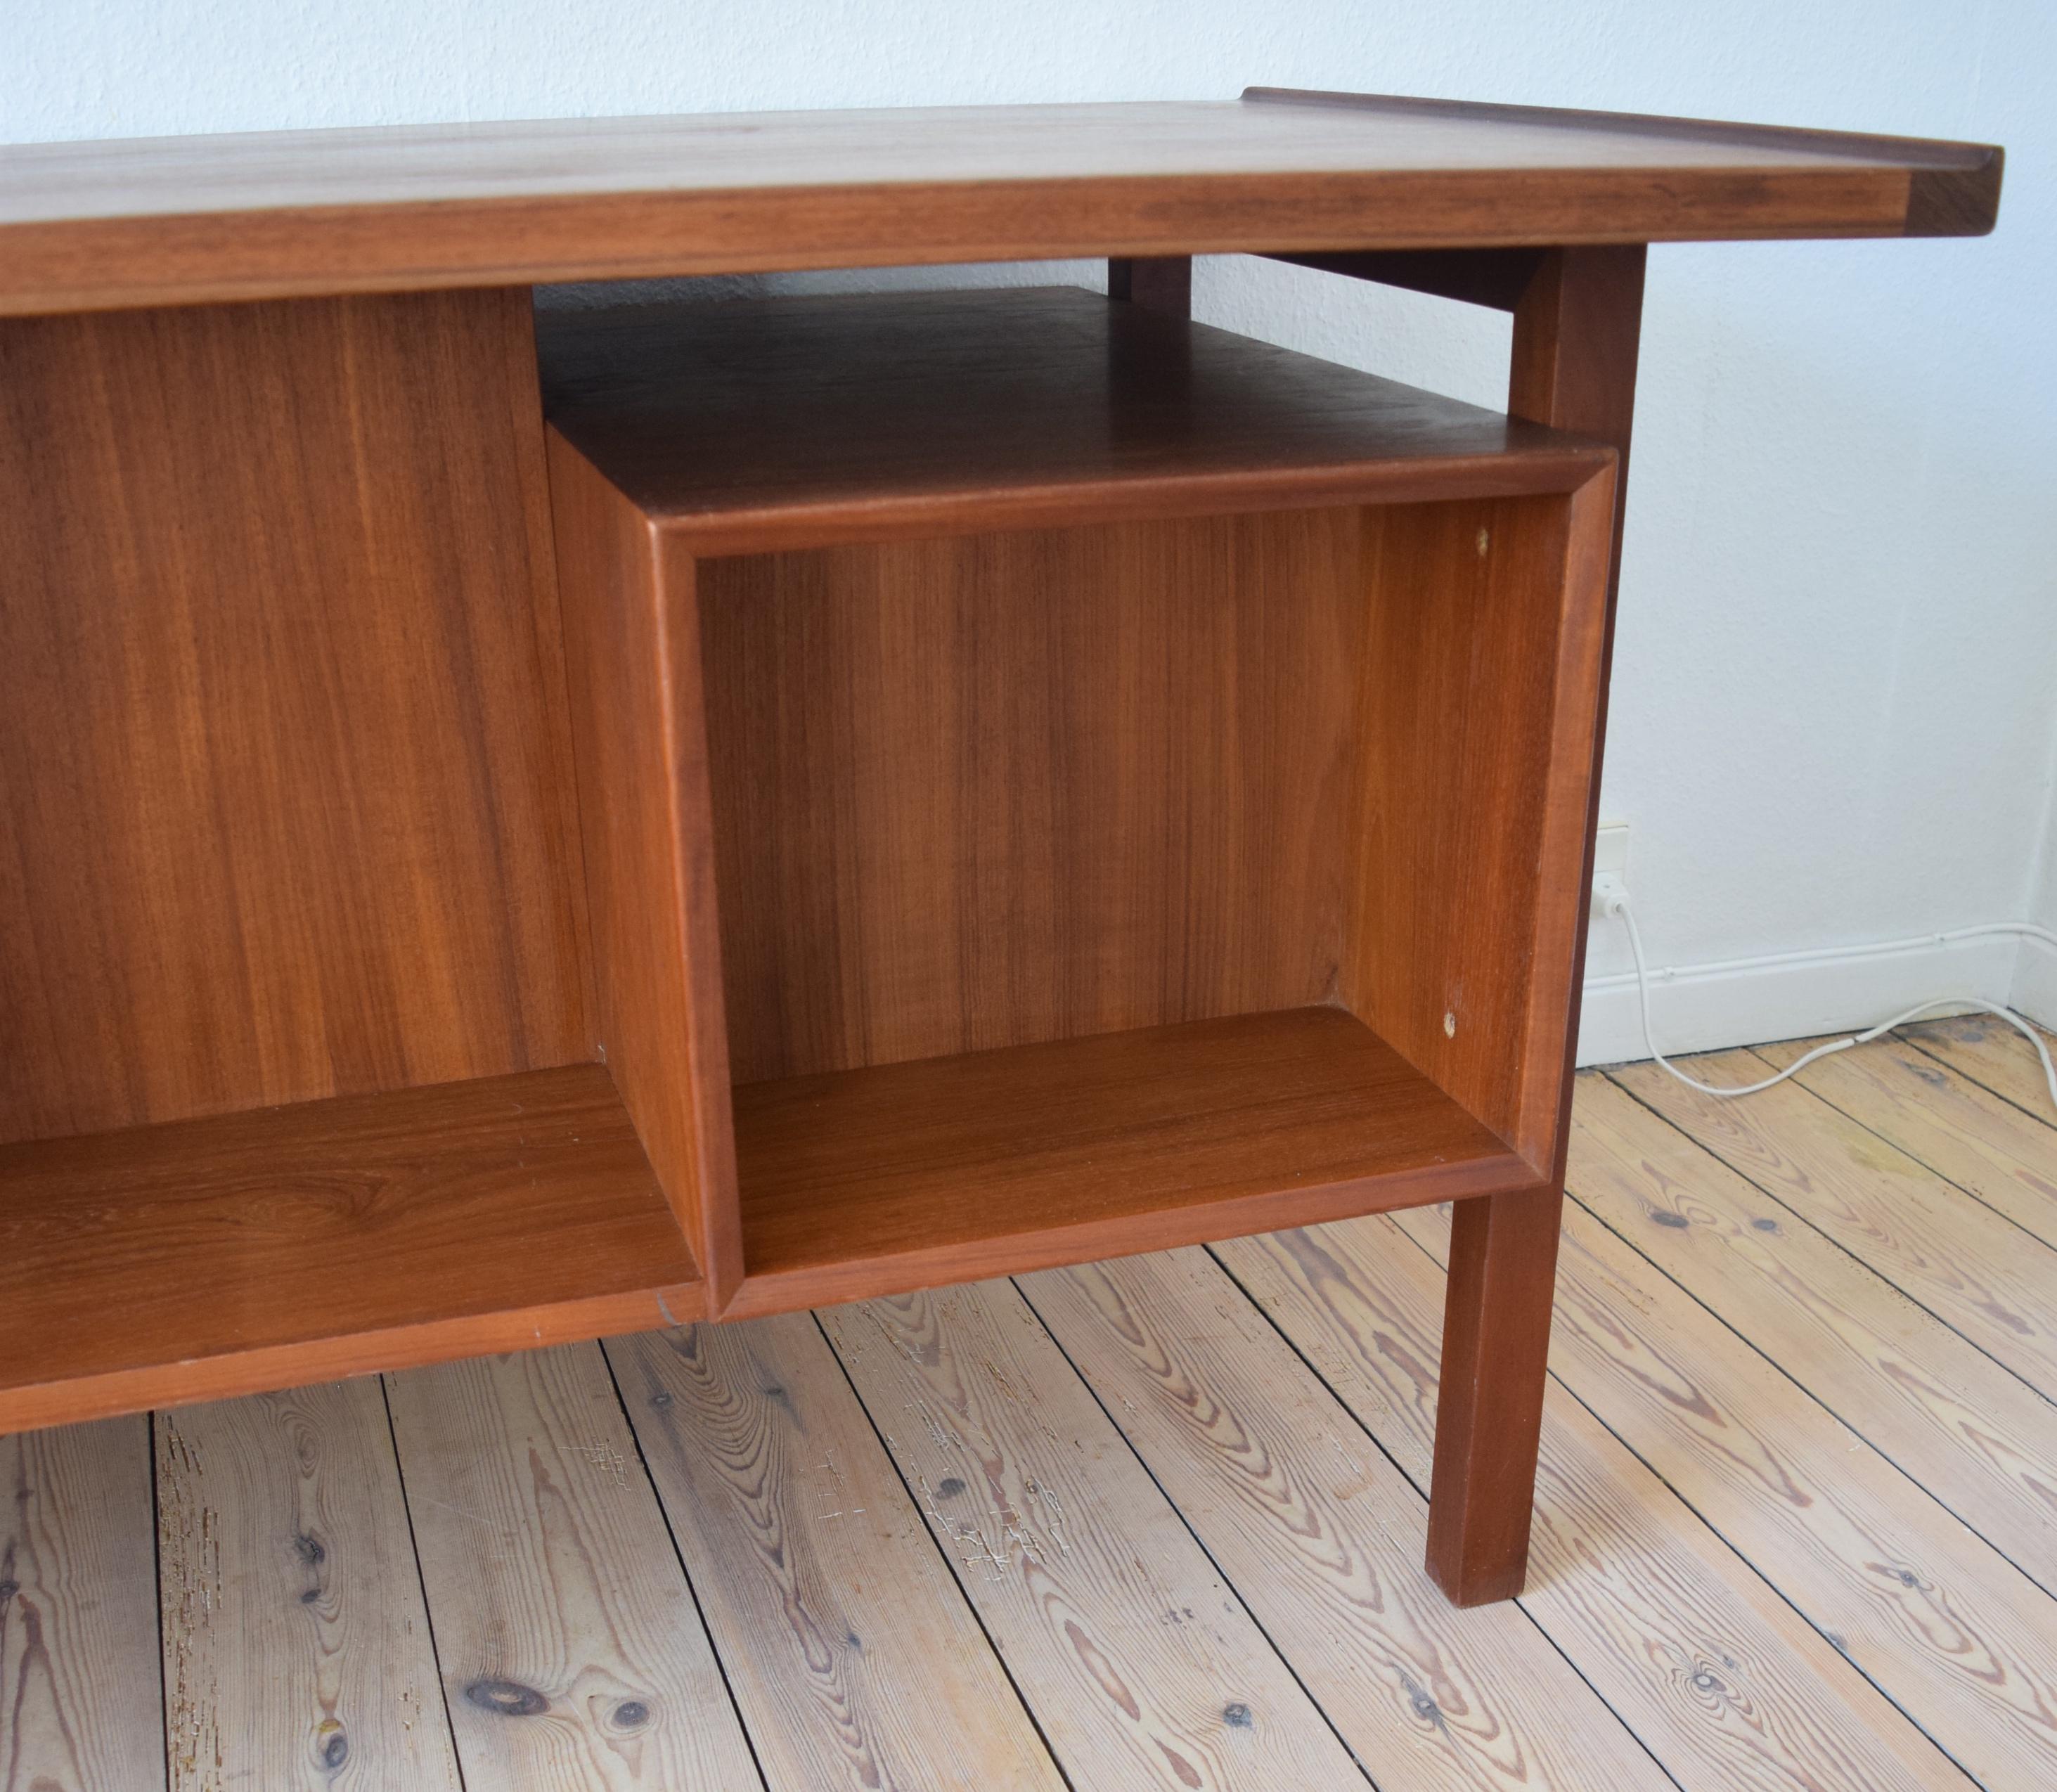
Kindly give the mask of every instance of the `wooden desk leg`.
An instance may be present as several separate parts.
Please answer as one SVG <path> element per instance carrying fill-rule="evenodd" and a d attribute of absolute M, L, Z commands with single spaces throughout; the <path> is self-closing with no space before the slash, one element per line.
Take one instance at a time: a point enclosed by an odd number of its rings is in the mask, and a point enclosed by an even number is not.
<path fill-rule="evenodd" d="M 1179 318 L 1191 318 L 1191 260 L 1189 256 L 1150 257 L 1110 258 L 1108 264 L 1108 296 Z"/>
<path fill-rule="evenodd" d="M 1517 1596 L 1524 1580 L 1545 1378 L 1586 936 L 1575 929 L 1564 1083 L 1550 1180 L 1533 1189 L 1455 1203 L 1431 1493 L 1427 1568 L 1454 1604 L 1470 1606 Z M 1621 454 L 1593 761 L 1589 784 L 1584 886 L 1590 886 L 1597 804 L 1645 266 L 1642 245 L 1560 248 L 1544 255 L 1515 303 L 1509 413 L 1611 442 Z"/>
<path fill-rule="evenodd" d="M 1427 1562 L 1429 1572 L 1454 1604 L 1467 1607 L 1512 1597 L 1523 1590 L 1545 1379 L 1562 1199 L 1561 1186 L 1551 1186 L 1455 1203 L 1432 1481 Z"/>

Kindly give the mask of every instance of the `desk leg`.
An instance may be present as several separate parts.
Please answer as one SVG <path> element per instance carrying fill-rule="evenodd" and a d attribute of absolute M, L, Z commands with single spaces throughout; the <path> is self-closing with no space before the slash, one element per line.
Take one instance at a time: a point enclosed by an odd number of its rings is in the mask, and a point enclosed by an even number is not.
<path fill-rule="evenodd" d="M 1512 1597 L 1521 1591 L 1524 1578 L 1544 1394 L 1562 1200 L 1560 1185 L 1458 1201 L 1454 1207 L 1429 1522 L 1428 1569 L 1455 1604 L 1469 1606 Z"/>
<path fill-rule="evenodd" d="M 1108 295 L 1112 299 L 1135 303 L 1143 307 L 1183 319 L 1191 317 L 1191 260 L 1188 256 L 1110 259 L 1108 264 Z"/>
<path fill-rule="evenodd" d="M 1429 1527 L 1428 1569 L 1456 1604 L 1472 1605 L 1517 1596 L 1524 1579 L 1553 1294 L 1585 941 L 1583 926 L 1575 932 L 1564 1076 L 1551 1182 L 1532 1189 L 1455 1203 Z M 1633 409 L 1645 259 L 1642 245 L 1560 248 L 1544 254 L 1512 302 L 1514 330 L 1508 410 L 1516 415 L 1609 440 L 1619 451 L 1612 561 L 1588 803 L 1583 888 L 1590 886 L 1625 484 Z"/>

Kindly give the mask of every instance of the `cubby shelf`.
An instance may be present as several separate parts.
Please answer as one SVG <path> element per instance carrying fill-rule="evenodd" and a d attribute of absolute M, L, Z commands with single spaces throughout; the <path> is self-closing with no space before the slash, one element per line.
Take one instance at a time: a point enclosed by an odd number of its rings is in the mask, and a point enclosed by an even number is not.
<path fill-rule="evenodd" d="M 779 1309 L 1532 1183 L 1548 1100 L 1520 1080 L 1564 994 L 1534 972 L 1544 879 L 1566 876 L 1577 836 L 1545 837 L 1548 770 L 1586 751 L 1585 707 L 1553 696 L 1599 612 L 1611 450 L 1254 342 L 1063 288 L 622 308 L 543 317 L 541 330 L 603 1061 L 0 1145 L 0 1429 L 630 1326 Z"/>
<path fill-rule="evenodd" d="M 733 1313 L 767 1310 L 948 1280 L 966 1280 L 1377 1211 L 1382 1207 L 1487 1194 L 1534 1183 L 1536 1172 L 1353 1016 L 1337 1008 L 1313 1007 L 1111 1033 L 746 1085 L 735 1090 L 736 1152 L 749 1269 Z"/>
<path fill-rule="evenodd" d="M 469 1353 L 513 1348 L 698 1317 L 705 1307 L 700 1276 L 604 1068 L 578 1065 L 0 1148 L 0 1432 L 149 1405 L 175 1404 Z"/>
<path fill-rule="evenodd" d="M 540 332 L 603 1042 L 659 1176 L 693 1237 L 717 1315 L 773 1310 L 1543 1182 L 1555 1144 L 1583 812 L 1550 800 L 1586 775 L 1615 460 L 1607 447 L 1080 289 L 1048 287 L 627 307 L 543 315 Z"/>
<path fill-rule="evenodd" d="M 693 306 L 660 302 L 538 314 L 545 398 L 555 430 L 593 461 L 651 525 L 703 557 L 909 537 L 1359 502 L 1496 497 L 1569 490 L 1611 463 L 1609 447 L 1229 331 L 1174 320 L 1074 287 L 763 299 Z"/>

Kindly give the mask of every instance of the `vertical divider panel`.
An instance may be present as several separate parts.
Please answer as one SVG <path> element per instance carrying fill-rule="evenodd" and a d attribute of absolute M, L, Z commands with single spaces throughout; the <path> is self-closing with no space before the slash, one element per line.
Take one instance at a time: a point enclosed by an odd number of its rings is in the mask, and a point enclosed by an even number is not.
<path fill-rule="evenodd" d="M 1361 692 L 1359 781 L 1352 833 L 1356 848 L 1340 987 L 1345 1004 L 1547 1177 L 1560 1127 L 1563 1037 L 1571 997 L 1562 973 L 1581 913 L 1579 890 L 1606 587 L 1612 475 L 1602 473 L 1568 496 L 1373 508 L 1365 512 L 1365 577 L 1370 621 Z"/>
<path fill-rule="evenodd" d="M 553 430 L 550 438 L 550 467 L 596 988 L 595 1051 L 608 1068 L 705 1279 L 709 1313 L 718 1314 L 736 1292 L 743 1270 L 718 927 L 694 562 Z"/>
<path fill-rule="evenodd" d="M 1583 958 L 1579 937 L 1586 924 L 1591 870 L 1587 853 L 1596 790 L 1601 689 L 1606 678 L 1611 596 L 1610 569 L 1616 535 L 1618 477 L 1611 470 L 1588 481 L 1568 498 L 1561 612 L 1558 621 L 1550 752 L 1543 781 L 1541 828 L 1537 846 L 1536 899 L 1529 918 L 1529 997 L 1525 1034 L 1519 1044 L 1520 1071 L 1513 1144 L 1555 1183 L 1569 1125 L 1571 1093 L 1563 1064 L 1574 1053 Z"/>

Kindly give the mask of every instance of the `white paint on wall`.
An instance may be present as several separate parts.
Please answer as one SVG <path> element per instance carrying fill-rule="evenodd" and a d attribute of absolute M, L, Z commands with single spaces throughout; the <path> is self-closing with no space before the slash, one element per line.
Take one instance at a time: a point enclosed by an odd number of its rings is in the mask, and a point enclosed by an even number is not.
<path fill-rule="evenodd" d="M 1651 259 L 1604 808 L 1635 828 L 1633 893 L 1653 963 L 1686 968 L 1659 991 L 1660 1045 L 1717 1045 L 1876 1018 L 1934 970 L 2057 1011 L 2057 961 L 1983 948 L 1932 966 L 1850 949 L 1928 930 L 2031 916 L 2057 926 L 2057 855 L 2047 846 L 2057 735 L 2057 339 L 2047 310 L 2057 280 L 2057 8 L 2048 0 L 1568 0 L 1565 5 L 1136 0 L 1121 8 L 1054 0 L 1003 9 L 921 0 L 8 0 L 0 40 L 0 139 L 20 141 L 321 125 L 778 107 L 1230 96 L 1253 81 L 1674 113 L 2004 141 L 2010 157 L 2000 229 L 1989 240 L 1659 247 Z M 1494 315 L 1237 258 L 1198 269 L 1195 305 L 1202 317 L 1488 403 L 1503 391 L 1507 322 Z M 1605 926 L 1595 935 L 1589 1058 L 1639 1054 L 1619 999 L 1626 946 Z M 1726 961 L 1810 953 L 1814 969 L 1725 973 Z M 1096 279 L 1096 269 L 1070 266 L 969 276 Z"/>

